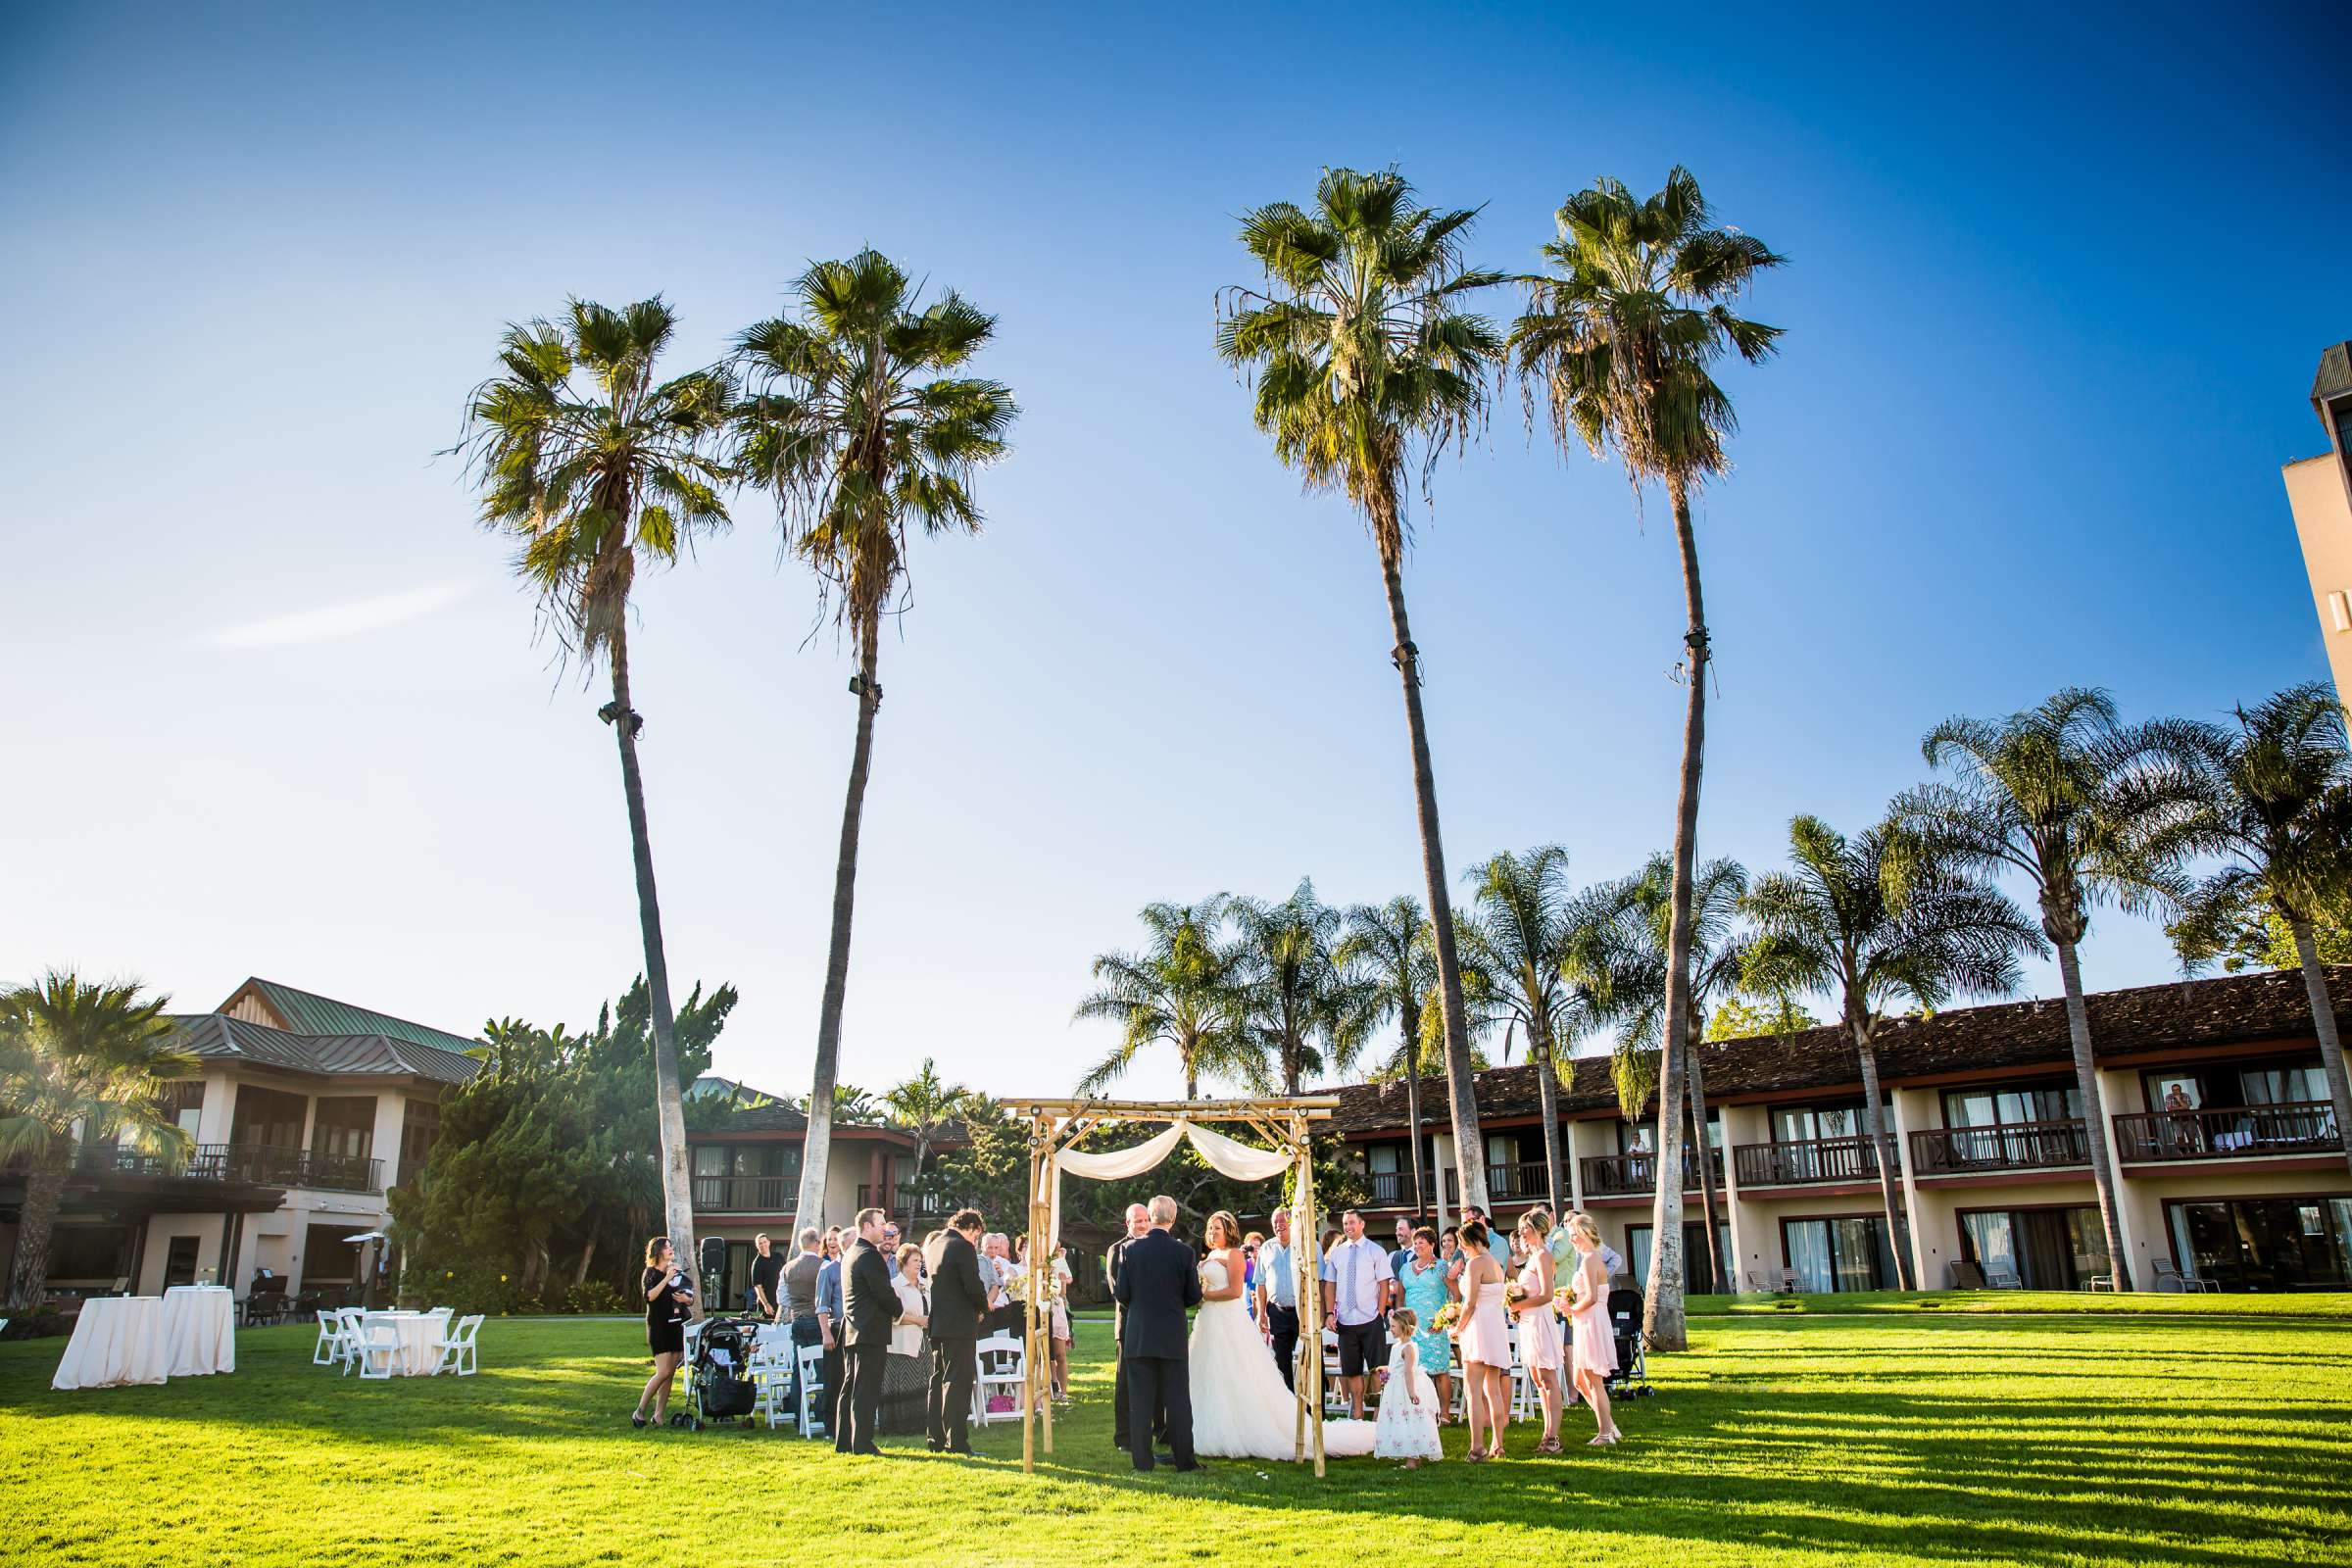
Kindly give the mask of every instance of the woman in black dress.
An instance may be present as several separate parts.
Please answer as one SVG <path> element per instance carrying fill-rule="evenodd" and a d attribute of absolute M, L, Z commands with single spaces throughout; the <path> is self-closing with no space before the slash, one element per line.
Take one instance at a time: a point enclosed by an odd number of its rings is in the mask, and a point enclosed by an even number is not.
<path fill-rule="evenodd" d="M 692 1287 L 675 1262 L 674 1250 L 666 1237 L 657 1237 L 648 1242 L 641 1290 L 646 1308 L 647 1337 L 655 1367 L 631 1418 L 632 1425 L 639 1428 L 664 1423 L 671 1386 L 684 1357 L 683 1331 L 695 1298 Z M 646 1407 L 649 1400 L 654 1404 L 650 1419 Z"/>
<path fill-rule="evenodd" d="M 906 1243 L 897 1250 L 898 1268 L 892 1283 L 901 1306 L 891 1333 L 877 1429 L 883 1434 L 914 1434 L 926 1431 L 926 1397 L 931 1370 L 926 1338 L 930 1298 L 922 1279 L 923 1258 L 919 1248 Z"/>

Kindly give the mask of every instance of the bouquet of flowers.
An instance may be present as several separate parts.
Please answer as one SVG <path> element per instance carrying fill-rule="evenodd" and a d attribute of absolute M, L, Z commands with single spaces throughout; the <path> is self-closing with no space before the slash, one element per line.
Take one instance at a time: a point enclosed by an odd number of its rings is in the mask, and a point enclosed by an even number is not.
<path fill-rule="evenodd" d="M 1004 1274 L 1004 1286 L 1010 1300 L 1028 1302 L 1032 1276 L 1029 1270 L 1022 1269 Z M 1044 1294 L 1041 1299 L 1041 1306 L 1062 1298 L 1062 1284 L 1058 1271 L 1050 1269 L 1043 1273 Z"/>
<path fill-rule="evenodd" d="M 1563 1317 L 1572 1316 L 1574 1307 L 1574 1292 L 1572 1287 L 1562 1286 L 1554 1292 L 1551 1298 L 1554 1309 Z"/>
<path fill-rule="evenodd" d="M 1434 1315 L 1430 1326 L 1433 1330 L 1446 1335 L 1450 1338 L 1457 1336 L 1461 1316 L 1459 1304 L 1449 1301 L 1439 1309 Z"/>
<path fill-rule="evenodd" d="M 1516 1305 L 1526 1301 L 1528 1295 L 1527 1286 L 1514 1279 L 1504 1287 L 1504 1299 L 1507 1304 Z"/>

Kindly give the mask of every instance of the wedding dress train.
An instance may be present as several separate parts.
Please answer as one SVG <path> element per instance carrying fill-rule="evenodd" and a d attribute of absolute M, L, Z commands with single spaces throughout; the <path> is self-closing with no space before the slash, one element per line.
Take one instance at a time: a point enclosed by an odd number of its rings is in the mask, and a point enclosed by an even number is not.
<path fill-rule="evenodd" d="M 1199 1455 L 1291 1461 L 1295 1456 L 1297 1402 L 1241 1298 L 1203 1302 L 1196 1314 L 1188 1346 L 1194 1414 L 1194 1446 Z M 1324 1447 L 1328 1457 L 1369 1455 L 1375 1444 L 1374 1421 L 1338 1419 L 1324 1423 Z M 1227 1288 L 1225 1265 L 1213 1258 L 1203 1265 L 1204 1282 L 1211 1291 Z"/>

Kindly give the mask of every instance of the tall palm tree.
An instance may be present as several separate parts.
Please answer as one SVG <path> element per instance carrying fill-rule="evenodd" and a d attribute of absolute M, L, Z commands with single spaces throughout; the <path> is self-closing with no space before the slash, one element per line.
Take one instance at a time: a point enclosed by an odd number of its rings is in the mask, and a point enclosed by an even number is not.
<path fill-rule="evenodd" d="M 1378 987 L 1338 961 L 1346 915 L 1318 901 L 1310 879 L 1302 879 L 1290 897 L 1278 903 L 1239 897 L 1230 904 L 1244 965 L 1242 999 L 1247 1024 L 1283 1094 L 1298 1096 L 1306 1079 L 1351 1068 L 1379 1006 Z"/>
<path fill-rule="evenodd" d="M 1424 1137 L 1420 1086 L 1423 1070 L 1423 1015 L 1438 985 L 1434 932 L 1420 902 L 1403 894 L 1383 905 L 1357 905 L 1346 910 L 1346 930 L 1334 954 L 1334 962 L 1375 987 L 1366 1025 L 1374 1029 L 1394 1015 L 1399 1027 L 1399 1045 L 1391 1066 L 1405 1085 L 1413 1211 L 1419 1217 L 1433 1213 L 1426 1189 L 1427 1148 Z"/>
<path fill-rule="evenodd" d="M 1095 1095 L 1124 1074 L 1148 1046 L 1163 1046 L 1175 1051 L 1183 1073 L 1186 1100 L 1198 1099 L 1202 1078 L 1256 1082 L 1264 1069 L 1247 1029 L 1242 986 L 1245 962 L 1237 942 L 1224 935 L 1231 899 L 1217 893 L 1191 906 L 1155 902 L 1139 912 L 1150 941 L 1140 953 L 1107 953 L 1095 958 L 1092 971 L 1099 987 L 1078 1004 L 1075 1018 L 1116 1021 L 1122 1032 L 1108 1055 L 1078 1083 L 1079 1094 Z"/>
<path fill-rule="evenodd" d="M 1568 852 L 1559 845 L 1542 845 L 1521 856 L 1504 851 L 1468 870 L 1476 917 L 1465 923 L 1465 945 L 1495 983 L 1495 1004 L 1510 1031 L 1525 1031 L 1538 1085 L 1547 1198 L 1555 1212 L 1563 1211 L 1570 1190 L 1564 1176 L 1557 1100 L 1558 1049 L 1574 1040 L 1590 1020 L 1586 1001 L 1565 970 L 1575 933 L 1572 890 L 1568 884 Z"/>
<path fill-rule="evenodd" d="M 2201 725 L 2192 759 L 2199 791 L 2184 832 L 2197 851 L 2220 857 L 2222 863 L 2193 888 L 2181 918 L 2168 929 L 2184 961 L 2198 967 L 2231 947 L 2233 934 L 2265 914 L 2276 916 L 2290 932 L 2306 990 L 2338 1128 L 2352 1128 L 2352 1089 L 2316 932 L 2323 918 L 2341 924 L 2352 902 L 2352 751 L 2348 751 L 2345 711 L 2327 687 L 2313 682 L 2280 692 L 2255 708 L 2234 710 L 2235 728 Z"/>
<path fill-rule="evenodd" d="M 1619 1024 L 1612 1061 L 1622 1112 L 1629 1121 L 1640 1115 L 1655 1094 L 1668 988 L 1672 871 L 1668 857 L 1656 855 L 1636 874 L 1600 890 L 1592 915 L 1577 923 L 1591 931 L 1572 946 L 1571 971 L 1591 975 L 1599 1018 Z M 1719 1243 L 1713 1168 L 1705 1133 L 1708 1122 L 1701 1045 L 1711 1009 L 1737 994 L 1748 940 L 1739 924 L 1739 904 L 1748 888 L 1747 872 L 1737 861 L 1720 858 L 1696 868 L 1691 899 L 1691 1003 L 1684 1056 L 1690 1126 L 1700 1153 L 1695 1161 L 1711 1273 L 1719 1289 L 1729 1278 Z"/>
<path fill-rule="evenodd" d="M 1437 211 L 1417 204 L 1413 188 L 1394 170 L 1366 172 L 1335 168 L 1320 178 L 1312 212 L 1279 201 L 1246 214 L 1240 238 L 1264 270 L 1265 288 L 1228 288 L 1220 301 L 1217 348 L 1222 359 L 1255 377 L 1254 421 L 1310 491 L 1339 491 L 1361 513 L 1378 556 L 1405 710 L 1426 893 L 1435 933 L 1451 1124 L 1463 1200 L 1484 1206 L 1487 1199 L 1461 978 L 1423 707 L 1418 650 L 1411 636 L 1400 574 L 1408 531 L 1404 512 L 1408 467 L 1418 463 L 1424 479 L 1440 452 L 1466 443 L 1487 415 L 1489 375 L 1503 348 L 1488 320 L 1463 309 L 1467 297 L 1499 281 L 1499 274 L 1464 268 L 1460 248 L 1476 210 Z"/>
<path fill-rule="evenodd" d="M 891 1121 L 915 1138 L 914 1172 L 918 1180 L 923 1173 L 930 1145 L 944 1127 L 965 1112 L 973 1094 L 965 1085 L 948 1083 L 938 1073 L 934 1059 L 926 1055 L 916 1073 L 885 1093 L 883 1100 Z"/>
<path fill-rule="evenodd" d="M 1799 815 L 1789 822 L 1791 868 L 1758 876 L 1740 905 L 1759 929 L 1742 969 L 1748 990 L 1785 997 L 1807 992 L 1834 993 L 1864 1082 L 1864 1128 L 1873 1152 L 1899 1290 L 1917 1289 L 1906 1211 L 1895 1196 L 1896 1152 L 1885 1129 L 1875 1035 L 1889 1004 L 1903 999 L 1934 1008 L 1951 995 L 2003 996 L 2019 982 L 2019 954 L 2041 948 L 2034 927 L 2009 899 L 1962 864 L 1941 864 L 1919 853 L 1888 823 L 1848 839 L 1812 815 Z"/>
<path fill-rule="evenodd" d="M 1723 442 L 1737 428 L 1733 407 L 1710 371 L 1728 350 L 1754 364 L 1769 357 L 1782 330 L 1737 316 L 1729 308 L 1759 272 L 1785 261 L 1749 234 L 1717 226 L 1693 177 L 1678 165 L 1655 195 L 1639 201 L 1613 177 L 1571 195 L 1557 213 L 1558 237 L 1544 250 L 1548 271 L 1532 281 L 1530 305 L 1512 328 L 1510 343 L 1523 380 L 1542 387 L 1555 443 L 1580 442 L 1597 457 L 1614 449 L 1636 489 L 1652 480 L 1664 484 L 1674 519 L 1687 610 L 1683 673 L 1688 695 L 1672 861 L 1668 986 L 1658 1115 L 1658 1212 L 1644 1321 L 1651 1343 L 1667 1350 L 1685 1348 L 1681 1236 L 1681 1060 L 1689 1035 L 1691 893 L 1704 743 L 1705 682 L 1711 652 L 1690 502 L 1692 490 L 1729 467 Z"/>
<path fill-rule="evenodd" d="M 666 1231 L 685 1257 L 693 1251 L 693 1217 L 675 1028 L 639 757 L 643 718 L 633 707 L 627 634 L 631 593 L 640 568 L 671 565 L 698 536 L 728 525 L 720 489 L 731 474 L 712 454 L 734 393 L 727 375 L 708 369 L 657 380 L 655 368 L 676 332 L 676 315 L 658 297 L 617 310 L 573 299 L 560 323 L 539 319 L 507 329 L 499 354 L 505 370 L 475 388 L 461 443 L 481 487 L 479 514 L 483 526 L 517 540 L 516 572 L 539 596 L 542 620 L 589 673 L 600 659 L 608 665 L 612 699 L 598 711 L 615 734 L 627 814 L 650 1001 Z"/>
<path fill-rule="evenodd" d="M 164 1101 L 168 1083 L 196 1073 L 196 1058 L 174 1047 L 175 1026 L 164 1011 L 169 999 L 144 996 L 136 982 L 86 982 L 71 971 L 51 970 L 34 982 L 0 993 L 0 1158 L 24 1155 L 27 1171 L 4 1308 L 20 1315 L 37 1306 L 45 1293 L 54 1225 L 76 1153 L 76 1128 L 83 1152 L 112 1143 L 183 1157 L 189 1141 Z"/>
<path fill-rule="evenodd" d="M 2123 1242 L 2078 954 L 2094 905 L 2112 901 L 2128 913 L 2153 911 L 2177 905 L 2188 886 L 2178 865 L 2188 846 L 2180 831 L 2195 797 L 2195 726 L 2172 720 L 2125 726 L 2108 693 L 2067 687 L 2035 707 L 1993 721 L 1955 716 L 1935 727 L 1922 743 L 1930 766 L 1953 765 L 1957 781 L 1908 790 L 1893 805 L 1893 818 L 1936 859 L 1957 861 L 1990 875 L 2019 872 L 2035 888 L 2042 933 L 2056 950 L 2096 1200 L 2118 1290 L 2131 1290 L 2132 1261 Z"/>
<path fill-rule="evenodd" d="M 1017 411 L 1009 389 L 997 381 L 953 374 L 992 338 L 996 320 L 950 289 L 924 304 L 920 286 L 888 259 L 868 249 L 845 261 L 815 263 L 794 284 L 794 313 L 760 321 L 739 335 L 737 358 L 748 387 L 737 416 L 739 462 L 748 479 L 775 495 L 785 548 L 814 568 L 824 607 L 856 644 L 856 731 L 838 848 L 826 974 L 822 993 L 796 1229 L 821 1223 L 853 923 L 856 874 L 875 718 L 883 691 L 877 679 L 879 624 L 901 603 L 910 532 L 977 534 L 984 519 L 971 492 L 975 470 L 1003 458 Z"/>

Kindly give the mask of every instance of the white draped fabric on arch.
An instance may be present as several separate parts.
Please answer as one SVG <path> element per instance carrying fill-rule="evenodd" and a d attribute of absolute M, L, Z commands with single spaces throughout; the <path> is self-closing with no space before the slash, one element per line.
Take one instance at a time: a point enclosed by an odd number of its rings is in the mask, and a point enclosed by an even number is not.
<path fill-rule="evenodd" d="M 1297 1167 L 1297 1155 L 1290 1150 L 1269 1151 L 1252 1148 L 1198 1123 L 1181 1119 L 1145 1143 L 1126 1150 L 1097 1153 L 1064 1152 L 1052 1163 L 1053 1183 L 1046 1200 L 1049 1211 L 1049 1249 L 1059 1245 L 1061 1203 L 1059 1176 L 1065 1173 L 1095 1180 L 1120 1180 L 1140 1175 L 1163 1163 L 1180 1141 L 1187 1141 L 1212 1168 L 1233 1180 L 1258 1182 L 1288 1174 Z"/>

